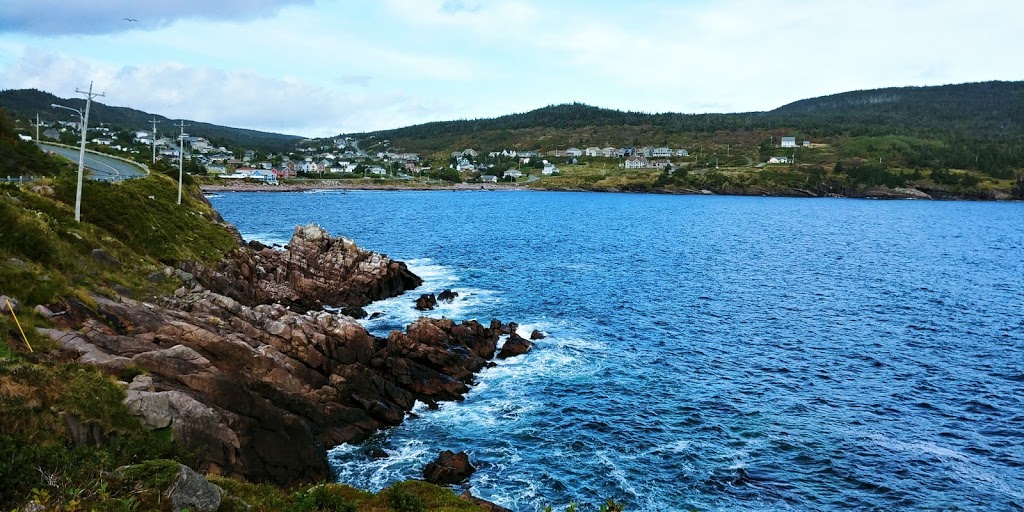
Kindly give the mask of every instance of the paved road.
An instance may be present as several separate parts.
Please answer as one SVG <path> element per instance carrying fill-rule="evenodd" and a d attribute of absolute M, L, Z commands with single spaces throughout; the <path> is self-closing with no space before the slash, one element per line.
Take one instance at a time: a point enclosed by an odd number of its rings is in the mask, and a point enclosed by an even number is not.
<path fill-rule="evenodd" d="M 85 155 L 84 164 L 89 171 L 88 175 L 89 179 L 112 181 L 137 178 L 146 176 L 148 172 L 140 166 L 104 155 L 87 151 Z M 79 150 L 43 143 L 38 143 L 39 147 L 45 151 L 53 152 L 72 161 L 77 164 L 79 157 Z"/>

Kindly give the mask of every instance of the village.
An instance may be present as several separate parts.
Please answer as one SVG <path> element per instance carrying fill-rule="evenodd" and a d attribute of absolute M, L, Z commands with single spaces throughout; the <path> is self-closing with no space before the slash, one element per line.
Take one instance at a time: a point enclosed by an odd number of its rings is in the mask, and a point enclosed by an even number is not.
<path fill-rule="evenodd" d="M 152 163 L 162 160 L 172 163 L 178 161 L 187 162 L 187 172 L 222 180 L 241 180 L 275 184 L 282 180 L 299 178 L 412 180 L 422 178 L 454 182 L 486 183 L 513 182 L 560 174 L 560 166 L 598 160 L 625 170 L 672 170 L 692 166 L 694 162 L 689 150 L 682 148 L 644 146 L 638 147 L 573 147 L 545 151 L 508 149 L 483 152 L 470 148 L 449 153 L 447 161 L 436 157 L 431 161 L 417 153 L 392 150 L 388 140 L 376 140 L 372 135 L 362 141 L 342 135 L 331 139 L 302 139 L 291 152 L 283 153 L 261 153 L 256 150 L 216 146 L 207 138 L 185 134 L 161 136 L 155 131 L 140 130 L 128 131 L 101 125 L 90 129 L 89 148 L 108 153 L 129 153 L 140 161 Z M 785 153 L 787 149 L 814 146 L 808 139 L 798 143 L 795 136 L 783 136 L 773 146 L 780 150 L 755 166 L 793 164 L 795 155 Z M 78 136 L 78 122 L 58 121 L 49 125 L 41 123 L 43 138 L 69 142 Z M 361 149 L 360 144 L 369 144 L 370 150 Z"/>

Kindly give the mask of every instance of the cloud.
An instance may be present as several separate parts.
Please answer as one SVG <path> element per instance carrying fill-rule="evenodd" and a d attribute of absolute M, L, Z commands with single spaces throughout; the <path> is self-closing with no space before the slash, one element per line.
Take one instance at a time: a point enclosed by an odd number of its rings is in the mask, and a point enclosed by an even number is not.
<path fill-rule="evenodd" d="M 100 101 L 108 105 L 128 107 L 164 116 L 259 130 L 308 136 L 331 136 L 339 133 L 389 128 L 436 119 L 449 105 L 433 106 L 431 102 L 397 90 L 378 90 L 349 94 L 289 78 L 272 77 L 253 70 L 226 70 L 209 67 L 192 67 L 177 63 L 119 66 L 88 61 L 37 49 L 26 49 L 21 58 L 1 71 L 3 88 L 36 88 L 63 97 L 73 97 L 75 89 L 87 87 L 82 77 L 89 77 L 94 83 L 94 90 L 106 94 Z"/>
<path fill-rule="evenodd" d="M 313 0 L 180 0 L 170 3 L 127 0 L 68 1 L 64 0 L 5 0 L 0 13 L 0 33 L 10 32 L 52 36 L 74 34 L 98 34 L 122 32 L 143 29 L 157 29 L 167 26 L 180 19 L 247 20 L 272 16 L 286 6 L 300 4 L 311 4 Z M 128 21 L 123 18 L 134 18 L 137 22 Z"/>

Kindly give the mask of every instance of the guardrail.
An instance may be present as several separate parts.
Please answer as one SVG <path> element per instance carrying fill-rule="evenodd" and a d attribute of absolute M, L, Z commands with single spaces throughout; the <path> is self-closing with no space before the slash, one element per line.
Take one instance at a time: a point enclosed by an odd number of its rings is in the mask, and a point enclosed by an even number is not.
<path fill-rule="evenodd" d="M 8 176 L 4 178 L 0 178 L 0 182 L 11 183 L 25 183 L 41 179 L 40 177 L 28 176 L 22 176 L 14 177 Z"/>

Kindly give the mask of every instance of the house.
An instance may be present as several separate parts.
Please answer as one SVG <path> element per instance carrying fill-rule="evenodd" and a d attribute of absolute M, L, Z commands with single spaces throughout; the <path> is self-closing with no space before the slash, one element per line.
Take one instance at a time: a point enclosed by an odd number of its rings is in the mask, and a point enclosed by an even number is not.
<path fill-rule="evenodd" d="M 496 175 L 481 175 L 480 180 L 485 183 L 497 183 L 498 179 Z"/>
<path fill-rule="evenodd" d="M 506 157 L 513 158 L 519 156 L 517 151 L 515 150 L 504 150 L 501 152 L 501 156 Z"/>
<path fill-rule="evenodd" d="M 565 150 L 559 150 L 555 149 L 557 150 L 552 150 L 547 152 L 548 157 L 549 156 L 556 157 L 564 157 L 568 156 L 567 151 Z"/>
<path fill-rule="evenodd" d="M 601 156 L 608 158 L 610 158 L 616 156 L 616 148 L 612 147 L 606 147 L 601 150 Z"/>
<path fill-rule="evenodd" d="M 545 161 L 544 166 L 542 170 L 542 174 L 547 175 L 556 174 L 554 173 L 559 173 L 559 169 L 552 163 Z"/>
<path fill-rule="evenodd" d="M 278 185 L 277 175 L 271 170 L 261 169 L 256 169 L 249 175 L 250 179 L 254 179 L 262 181 L 268 184 Z"/>
<path fill-rule="evenodd" d="M 602 156 L 602 152 L 601 148 L 595 147 L 589 147 L 584 150 L 584 154 L 589 157 L 597 157 Z"/>
<path fill-rule="evenodd" d="M 520 170 L 516 169 L 507 169 L 503 174 L 503 178 L 510 178 L 517 179 L 523 176 L 523 174 Z"/>
<path fill-rule="evenodd" d="M 673 156 L 673 150 L 667 147 L 658 147 L 650 150 L 649 156 L 657 158 L 667 158 Z"/>
<path fill-rule="evenodd" d="M 781 140 L 781 148 L 791 148 L 796 147 L 796 138 L 791 136 L 789 137 L 784 136 Z"/>
<path fill-rule="evenodd" d="M 465 150 L 461 153 L 462 156 L 471 158 L 475 158 L 478 156 L 478 152 L 470 148 Z"/>
<path fill-rule="evenodd" d="M 627 147 L 625 148 L 619 148 L 616 152 L 616 156 L 621 158 L 624 157 L 636 156 L 636 149 L 632 147 Z"/>
<path fill-rule="evenodd" d="M 217 175 L 226 173 L 226 168 L 224 165 L 214 164 L 209 164 L 205 166 L 207 173 L 213 175 Z"/>
<path fill-rule="evenodd" d="M 807 140 L 805 140 L 802 142 L 802 146 L 805 147 L 812 147 L 812 145 L 811 141 Z"/>
<path fill-rule="evenodd" d="M 767 163 L 772 164 L 786 164 L 790 163 L 789 157 L 783 156 L 775 156 L 768 159 Z"/>
<path fill-rule="evenodd" d="M 645 157 L 641 156 L 631 156 L 626 159 L 624 166 L 627 169 L 639 169 L 647 167 L 648 161 Z"/>
<path fill-rule="evenodd" d="M 92 142 L 99 145 L 103 145 L 110 146 L 113 142 L 113 140 L 109 138 L 94 138 L 96 139 L 92 139 Z"/>
<path fill-rule="evenodd" d="M 29 135 L 19 134 L 19 136 L 20 140 L 25 141 L 32 141 L 32 137 Z"/>
<path fill-rule="evenodd" d="M 675 156 L 680 157 L 684 157 L 688 156 L 688 151 L 684 149 L 679 149 L 675 151 Z"/>
<path fill-rule="evenodd" d="M 648 147 L 642 147 L 637 149 L 636 150 L 635 155 L 637 156 L 650 157 L 652 148 Z"/>
<path fill-rule="evenodd" d="M 382 167 L 378 166 L 372 166 L 368 171 L 369 174 L 371 174 L 379 176 L 383 176 L 387 174 L 387 170 Z"/>
<path fill-rule="evenodd" d="M 565 156 L 575 157 L 579 157 L 583 155 L 583 151 L 577 148 L 573 147 L 566 150 L 565 151 Z"/>

